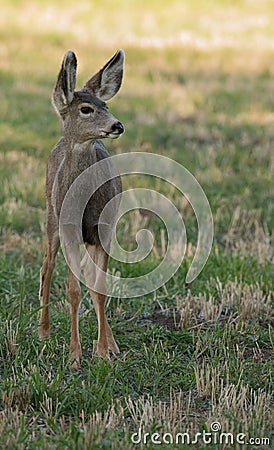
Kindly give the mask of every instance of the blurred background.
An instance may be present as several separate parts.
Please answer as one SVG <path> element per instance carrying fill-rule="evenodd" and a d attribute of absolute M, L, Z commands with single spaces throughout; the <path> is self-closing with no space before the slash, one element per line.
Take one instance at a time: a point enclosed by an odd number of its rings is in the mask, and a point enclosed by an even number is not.
<path fill-rule="evenodd" d="M 165 1 L 159 0 L 60 1 L 2 0 L 0 20 L 0 108 L 1 184 L 0 188 L 1 224 L 18 231 L 39 229 L 43 221 L 45 164 L 50 150 L 61 134 L 61 128 L 50 102 L 51 94 L 64 53 L 69 48 L 74 50 L 78 57 L 78 87 L 110 58 L 117 48 L 124 48 L 126 55 L 126 69 L 122 91 L 110 104 L 112 112 L 125 124 L 126 132 L 122 139 L 107 144 L 111 152 L 136 151 L 150 151 L 164 154 L 180 162 L 193 173 L 204 188 L 216 213 L 229 221 L 236 207 L 246 210 L 253 209 L 257 220 L 261 213 L 269 224 L 269 193 L 273 168 L 272 148 L 273 134 L 273 60 L 274 46 L 273 3 L 269 1 L 254 1 L 211 0 L 186 2 L 178 0 Z M 256 211 L 263 206 L 263 212 Z"/>

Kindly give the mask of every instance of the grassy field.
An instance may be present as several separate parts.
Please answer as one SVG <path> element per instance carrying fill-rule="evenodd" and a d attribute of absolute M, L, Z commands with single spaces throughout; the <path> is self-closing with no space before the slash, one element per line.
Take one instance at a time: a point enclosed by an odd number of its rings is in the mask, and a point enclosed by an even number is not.
<path fill-rule="evenodd" d="M 2 0 L 0 19 L 0 226 L 0 449 L 129 449 L 142 446 L 131 442 L 132 432 L 148 433 L 146 448 L 199 448 L 203 449 L 242 448 L 270 449 L 273 420 L 273 266 L 274 78 L 274 6 L 271 1 L 239 0 L 206 1 L 154 0 L 57 1 Z M 79 60 L 79 86 L 121 47 L 126 52 L 126 71 L 122 90 L 108 107 L 125 124 L 126 134 L 116 141 L 107 141 L 106 145 L 111 154 L 133 151 L 153 152 L 173 158 L 193 173 L 208 197 L 214 217 L 215 237 L 211 255 L 202 273 L 191 285 L 186 286 L 184 280 L 195 250 L 197 229 L 194 213 L 175 191 L 161 183 L 155 186 L 178 206 L 184 218 L 188 236 L 187 256 L 178 272 L 163 288 L 145 297 L 127 299 L 111 298 L 108 307 L 108 317 L 121 351 L 119 356 L 106 361 L 93 357 L 93 341 L 98 333 L 95 315 L 88 295 L 83 286 L 80 324 L 83 352 L 81 368 L 73 371 L 68 360 L 70 321 L 66 279 L 67 269 L 63 256 L 59 254 L 52 286 L 51 306 L 52 334 L 48 341 L 40 342 L 37 337 L 39 273 L 45 247 L 45 169 L 49 151 L 61 135 L 61 127 L 51 105 L 50 98 L 63 55 L 69 47 L 76 52 Z M 270 440 L 247 445 L 210 443 L 170 444 L 177 433 L 189 433 L 193 440 L 196 432 L 211 431 L 211 423 L 220 422 L 223 432 L 246 434 L 245 443 L 251 438 Z M 148 226 L 159 236 L 162 223 L 131 213 L 119 225 L 121 244 L 130 249 L 137 223 L 140 228 Z M 148 271 L 162 255 L 163 246 L 158 239 L 153 256 L 135 270 Z M 110 270 L 119 270 L 130 277 L 132 267 L 111 262 Z M 125 186 L 142 186 L 148 182 L 133 176 L 125 180 Z M 151 436 L 157 432 L 162 445 L 152 443 Z"/>

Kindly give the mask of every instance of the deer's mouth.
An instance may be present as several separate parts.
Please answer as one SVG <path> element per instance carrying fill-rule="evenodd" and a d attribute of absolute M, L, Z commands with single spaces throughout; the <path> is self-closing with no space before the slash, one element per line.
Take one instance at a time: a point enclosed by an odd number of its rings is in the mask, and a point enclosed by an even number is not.
<path fill-rule="evenodd" d="M 105 131 L 101 131 L 101 137 L 104 138 L 108 138 L 115 139 L 121 136 L 122 133 L 120 132 L 115 132 L 111 131 L 109 132 Z"/>
<path fill-rule="evenodd" d="M 119 137 L 124 131 L 124 127 L 122 123 L 118 121 L 114 123 L 113 123 L 111 127 L 110 131 L 101 130 L 103 137 L 108 137 L 114 139 Z"/>

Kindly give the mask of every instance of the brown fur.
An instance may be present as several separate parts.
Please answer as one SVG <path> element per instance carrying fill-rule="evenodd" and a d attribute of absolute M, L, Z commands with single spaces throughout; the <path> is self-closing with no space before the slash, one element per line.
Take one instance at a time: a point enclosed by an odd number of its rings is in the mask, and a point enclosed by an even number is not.
<path fill-rule="evenodd" d="M 39 330 L 39 338 L 47 338 L 50 332 L 49 311 L 49 298 L 51 278 L 55 263 L 55 258 L 60 245 L 59 232 L 59 223 L 60 213 L 65 195 L 76 178 L 85 170 L 96 162 L 109 156 L 102 142 L 97 139 L 106 137 L 117 138 L 123 131 L 123 126 L 117 119 L 108 112 L 105 102 L 115 95 L 119 89 L 122 81 L 124 57 L 123 51 L 119 50 L 104 67 L 87 82 L 82 90 L 75 92 L 77 60 L 73 52 L 69 51 L 65 55 L 53 95 L 53 104 L 62 121 L 64 134 L 51 152 L 48 163 L 46 181 L 47 213 L 47 234 L 48 242 L 44 260 L 40 275 L 40 296 L 41 312 Z M 88 252 L 98 267 L 106 273 L 108 261 L 108 255 L 101 245 L 98 235 L 97 227 L 100 214 L 107 203 L 117 194 L 121 192 L 121 184 L 120 177 L 112 178 L 116 172 L 110 162 L 107 166 L 111 180 L 104 184 L 90 199 L 85 209 L 82 224 L 82 235 Z M 78 361 L 82 354 L 78 328 L 78 317 L 80 301 L 80 282 L 70 268 L 77 267 L 80 273 L 80 265 L 89 286 L 91 286 L 90 274 L 85 264 L 80 262 L 80 252 L 76 245 L 73 259 L 70 263 L 69 274 L 69 291 L 72 318 L 71 327 L 70 353 L 71 359 Z M 98 341 L 96 353 L 100 356 L 106 357 L 109 349 L 118 354 L 119 350 L 105 316 L 106 295 L 90 289 L 98 322 Z M 98 281 L 99 274 L 94 273 L 96 283 L 105 284 L 105 276 L 101 274 Z"/>

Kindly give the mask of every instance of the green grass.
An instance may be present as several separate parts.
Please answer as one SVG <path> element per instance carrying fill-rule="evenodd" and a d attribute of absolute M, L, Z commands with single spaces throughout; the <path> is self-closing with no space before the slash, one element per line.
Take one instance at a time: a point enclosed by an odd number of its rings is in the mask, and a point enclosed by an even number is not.
<path fill-rule="evenodd" d="M 223 432 L 244 433 L 250 437 L 271 438 L 273 375 L 273 167 L 273 104 L 273 25 L 270 19 L 274 11 L 271 2 L 234 1 L 230 0 L 201 2 L 159 1 L 71 2 L 3 0 L 0 21 L 0 117 L 0 230 L 0 449 L 102 449 L 135 448 L 130 436 L 141 426 L 144 433 L 190 432 L 191 436 L 210 428 L 212 421 L 220 421 Z M 134 176 L 124 179 L 124 187 L 153 187 L 169 197 L 183 214 L 188 236 L 187 256 L 175 276 L 155 293 L 142 297 L 127 299 L 112 298 L 108 307 L 108 318 L 121 351 L 119 356 L 105 362 L 93 355 L 93 342 L 97 336 L 97 326 L 91 301 L 83 286 L 80 325 L 83 354 L 80 370 L 71 369 L 68 357 L 70 330 L 66 264 L 61 252 L 58 258 L 51 291 L 52 334 L 48 341 L 40 342 L 37 335 L 39 275 L 45 244 L 45 170 L 49 151 L 61 135 L 61 128 L 50 102 L 51 93 L 64 52 L 69 48 L 75 50 L 79 59 L 79 86 L 120 47 L 126 52 L 126 74 L 121 92 L 109 105 L 111 111 L 125 124 L 126 132 L 118 141 L 105 142 L 111 154 L 133 151 L 153 152 L 173 158 L 193 173 L 204 189 L 212 208 L 215 230 L 212 252 L 202 273 L 191 285 L 186 286 L 184 280 L 196 246 L 197 224 L 191 207 L 183 203 L 178 191 L 162 182 Z M 163 222 L 127 214 L 118 226 L 119 242 L 128 250 L 134 247 L 135 219 L 141 228 L 148 226 L 156 235 L 157 250 L 141 264 L 127 265 L 111 260 L 110 270 L 119 270 L 124 276 L 139 275 L 152 269 L 162 256 L 160 233 Z M 150 441 L 145 448 L 221 448 L 217 444 L 153 445 Z M 271 443 L 247 448 L 271 448 Z"/>

